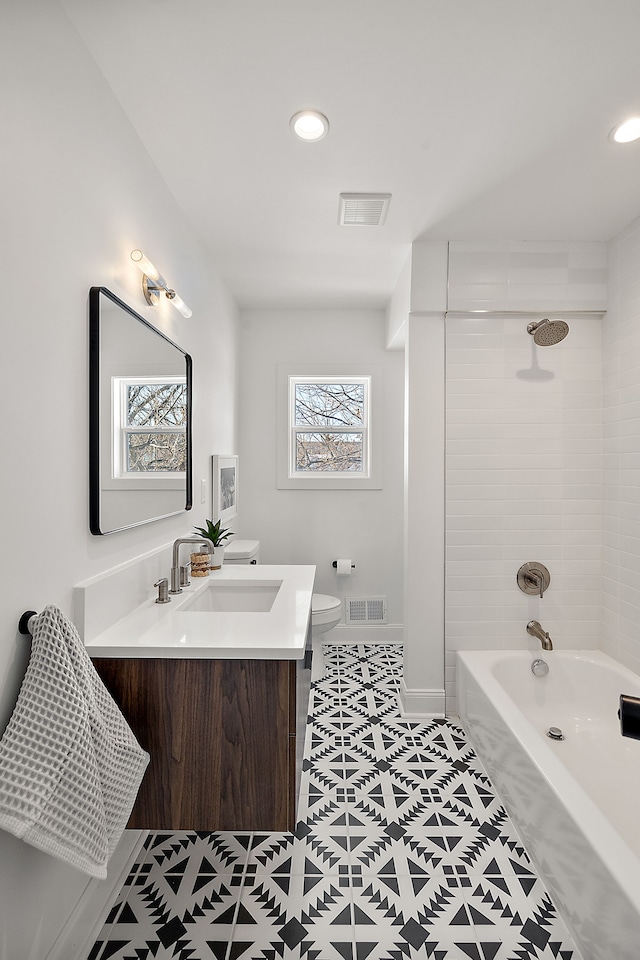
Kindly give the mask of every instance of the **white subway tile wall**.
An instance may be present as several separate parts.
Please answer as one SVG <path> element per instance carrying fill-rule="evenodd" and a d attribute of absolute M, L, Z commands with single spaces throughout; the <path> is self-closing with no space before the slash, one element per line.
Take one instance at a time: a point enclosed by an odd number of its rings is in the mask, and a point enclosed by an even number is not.
<path fill-rule="evenodd" d="M 609 245 L 609 307 L 603 327 L 604 406 L 604 520 L 603 573 L 603 650 L 640 674 L 640 220 L 636 220 Z"/>
<path fill-rule="evenodd" d="M 559 649 L 601 647 L 602 519 L 603 511 L 601 315 L 569 317 L 570 334 L 553 347 L 536 347 L 526 329 L 527 317 L 448 316 L 446 331 L 446 472 L 446 670 L 447 712 L 455 713 L 455 653 L 458 649 L 519 648 L 535 650 L 538 643 L 525 633 L 528 620 L 539 619 Z M 516 583 L 517 570 L 524 561 L 544 562 L 551 574 L 551 585 L 543 599 L 522 594 Z M 545 277 L 559 256 L 571 263 L 566 244 L 564 250 L 524 259 Z M 632 439 L 630 474 L 640 470 L 640 428 Z M 636 555 L 638 582 L 636 614 L 640 608 L 640 549 Z M 497 271 L 506 254 L 497 250 L 492 269 Z M 511 255 L 508 263 L 524 269 L 517 256 Z M 632 514 L 640 537 L 640 510 Z M 638 268 L 637 308 L 640 314 L 640 272 Z M 640 322 L 635 347 L 640 364 Z M 580 270 L 601 270 L 587 262 Z M 640 415 L 640 390 L 635 404 Z M 640 507 L 640 485 L 635 504 Z"/>
<path fill-rule="evenodd" d="M 564 309 L 604 311 L 607 307 L 607 246 L 603 243 L 547 243 L 525 242 L 496 243 L 450 242 L 449 250 L 448 310 L 461 312 L 474 310 L 546 312 Z"/>

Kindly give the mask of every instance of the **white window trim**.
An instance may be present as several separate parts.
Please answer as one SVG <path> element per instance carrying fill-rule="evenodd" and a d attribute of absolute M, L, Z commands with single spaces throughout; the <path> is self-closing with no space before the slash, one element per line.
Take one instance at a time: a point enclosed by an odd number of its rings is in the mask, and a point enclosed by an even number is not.
<path fill-rule="evenodd" d="M 343 364 L 300 364 L 283 364 L 278 366 L 278 415 L 277 419 L 278 437 L 277 461 L 278 465 L 277 487 L 281 489 L 314 490 L 345 489 L 380 489 L 382 485 L 382 456 L 383 442 L 381 431 L 383 403 L 382 390 L 382 377 L 380 367 L 374 364 L 361 368 Z M 293 433 L 302 429 L 294 426 L 293 390 L 291 383 L 330 379 L 335 382 L 356 382 L 362 380 L 368 381 L 368 423 L 366 427 L 366 459 L 368 463 L 368 471 L 364 472 L 308 473 L 293 471 Z M 361 432 L 362 427 L 336 428 L 335 432 Z"/>

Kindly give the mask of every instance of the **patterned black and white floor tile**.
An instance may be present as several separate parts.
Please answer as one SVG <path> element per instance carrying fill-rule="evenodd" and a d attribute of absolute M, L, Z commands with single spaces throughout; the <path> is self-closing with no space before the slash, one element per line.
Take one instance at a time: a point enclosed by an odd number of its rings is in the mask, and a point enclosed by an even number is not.
<path fill-rule="evenodd" d="M 204 833 L 151 834 L 87 960 L 436 960 L 580 960 L 578 952 L 534 870 L 498 798 L 462 730 L 452 721 L 415 722 L 400 717 L 397 695 L 403 666 L 400 645 L 323 645 L 324 671 L 316 671 L 311 693 L 297 832 L 248 834 Z"/>

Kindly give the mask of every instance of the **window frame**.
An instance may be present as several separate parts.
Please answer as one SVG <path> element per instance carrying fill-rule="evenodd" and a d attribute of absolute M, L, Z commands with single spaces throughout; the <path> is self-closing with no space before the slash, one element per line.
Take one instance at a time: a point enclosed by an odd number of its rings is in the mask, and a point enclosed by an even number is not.
<path fill-rule="evenodd" d="M 364 370 L 341 364 L 299 364 L 278 365 L 278 489 L 378 489 L 382 487 L 382 466 L 381 409 L 383 401 L 381 391 L 382 378 L 376 365 L 368 365 Z M 295 438 L 298 433 L 323 432 L 323 427 L 316 428 L 312 425 L 299 425 L 295 423 L 295 385 L 301 383 L 363 383 L 365 387 L 365 415 L 363 425 L 327 426 L 326 433 L 361 433 L 363 437 L 363 471 L 303 471 L 296 469 L 296 447 Z"/>
<path fill-rule="evenodd" d="M 150 427 L 130 426 L 127 422 L 127 390 L 130 385 L 153 384 L 184 384 L 188 391 L 188 385 L 185 377 L 174 375 L 161 376 L 155 375 L 128 375 L 112 377 L 111 397 L 112 431 L 112 459 L 111 480 L 120 490 L 124 487 L 135 488 L 154 480 L 159 482 L 153 485 L 160 489 L 169 489 L 183 487 L 187 471 L 127 471 L 127 439 L 130 435 L 139 433 L 165 435 L 172 434 L 184 434 L 187 443 L 187 424 L 183 427 Z"/>
<path fill-rule="evenodd" d="M 333 478 L 348 478 L 354 475 L 367 480 L 370 475 L 370 458 L 369 454 L 370 444 L 370 410 L 371 378 L 367 376 L 352 377 L 348 379 L 341 376 L 289 376 L 289 426 L 290 432 L 289 445 L 289 477 L 305 477 L 323 475 Z M 362 424 L 350 425 L 301 425 L 296 422 L 296 387 L 300 384 L 316 384 L 320 385 L 347 384 L 358 384 L 363 386 L 363 409 Z M 362 435 L 362 469 L 350 471 L 327 470 L 323 471 L 300 470 L 297 466 L 297 437 L 305 433 L 350 434 Z"/>

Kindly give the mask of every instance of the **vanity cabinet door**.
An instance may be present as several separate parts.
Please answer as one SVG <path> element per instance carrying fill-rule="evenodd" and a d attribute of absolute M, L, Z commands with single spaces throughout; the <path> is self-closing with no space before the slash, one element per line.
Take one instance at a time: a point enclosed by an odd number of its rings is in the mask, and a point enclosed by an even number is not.
<path fill-rule="evenodd" d="M 132 829 L 227 831 L 246 830 L 277 831 L 293 830 L 295 823 L 296 773 L 296 661 L 258 660 L 136 659 L 100 659 L 93 660 L 95 667 L 129 723 L 140 744 L 152 756 L 128 825 Z"/>

